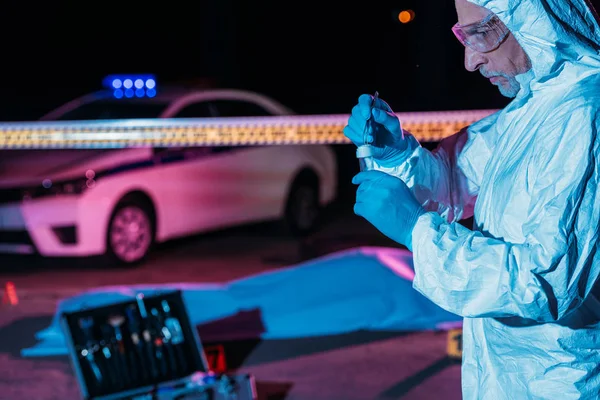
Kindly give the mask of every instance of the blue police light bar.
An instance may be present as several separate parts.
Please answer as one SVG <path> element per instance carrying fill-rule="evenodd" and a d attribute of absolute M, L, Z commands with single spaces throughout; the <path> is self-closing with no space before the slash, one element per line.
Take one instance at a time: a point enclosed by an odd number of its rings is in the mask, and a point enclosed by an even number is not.
<path fill-rule="evenodd" d="M 148 74 L 117 74 L 115 75 L 110 75 L 104 78 L 103 83 L 104 87 L 113 91 L 113 95 L 115 98 L 152 97 L 156 96 L 156 79 L 154 75 Z"/>

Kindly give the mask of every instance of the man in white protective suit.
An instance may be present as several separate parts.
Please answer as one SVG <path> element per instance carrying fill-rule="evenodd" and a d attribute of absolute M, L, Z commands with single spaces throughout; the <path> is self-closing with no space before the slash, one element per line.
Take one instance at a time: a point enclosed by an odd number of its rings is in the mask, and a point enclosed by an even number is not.
<path fill-rule="evenodd" d="M 425 150 L 409 132 L 402 132 L 401 122 L 384 101 L 362 94 L 343 132 L 357 145 L 363 144 L 365 131 L 375 142 L 374 169 L 361 172 L 352 179 L 357 188 L 355 213 L 413 252 L 415 273 L 414 288 L 443 308 L 464 317 L 463 336 L 462 387 L 464 399 L 600 399 L 600 286 L 597 282 L 600 271 L 600 30 L 596 12 L 586 0 L 455 0 L 458 22 L 451 30 L 465 47 L 465 67 L 470 71 L 478 71 L 512 100 L 505 108 L 441 142 L 436 151 Z M 473 216 L 474 224 L 470 230 L 457 221 Z M 371 115 L 376 124 L 366 124 Z"/>

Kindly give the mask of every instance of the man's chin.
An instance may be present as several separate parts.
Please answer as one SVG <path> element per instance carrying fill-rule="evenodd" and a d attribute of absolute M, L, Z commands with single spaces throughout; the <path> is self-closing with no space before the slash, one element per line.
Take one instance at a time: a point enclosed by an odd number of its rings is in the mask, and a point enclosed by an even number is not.
<path fill-rule="evenodd" d="M 520 86 L 518 83 L 515 85 L 511 85 L 510 81 L 503 79 L 500 79 L 492 82 L 492 84 L 498 87 L 498 89 L 503 96 L 509 98 L 515 98 L 520 90 Z"/>
<path fill-rule="evenodd" d="M 498 86 L 498 87 L 500 94 L 504 96 L 504 97 L 511 98 L 511 99 L 516 97 L 519 91 L 520 90 L 516 90 L 516 92 L 513 88 L 507 89 L 503 88 L 502 86 Z"/>

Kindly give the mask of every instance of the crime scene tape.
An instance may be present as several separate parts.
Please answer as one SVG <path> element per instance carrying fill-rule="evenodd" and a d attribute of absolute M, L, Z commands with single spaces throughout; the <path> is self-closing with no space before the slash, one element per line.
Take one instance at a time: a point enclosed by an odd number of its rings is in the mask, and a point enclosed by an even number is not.
<path fill-rule="evenodd" d="M 0 149 L 94 148 L 161 147 L 239 146 L 250 145 L 336 144 L 350 143 L 343 133 L 343 129 L 347 123 L 349 115 L 337 115 L 304 115 L 252 117 L 180 119 L 144 119 L 77 121 L 50 121 L 14 122 L 0 123 Z M 497 111 L 495 110 L 471 110 L 463 111 L 396 113 L 402 122 L 403 129 L 410 132 L 421 142 L 436 142 L 457 132 L 463 128 Z"/>

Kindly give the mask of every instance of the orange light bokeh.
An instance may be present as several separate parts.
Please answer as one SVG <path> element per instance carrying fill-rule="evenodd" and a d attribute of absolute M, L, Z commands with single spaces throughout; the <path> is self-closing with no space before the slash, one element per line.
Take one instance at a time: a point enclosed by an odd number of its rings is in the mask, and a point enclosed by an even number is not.
<path fill-rule="evenodd" d="M 404 24 L 410 22 L 414 19 L 415 15 L 415 13 L 411 10 L 403 10 L 405 11 L 401 11 L 398 15 L 398 20 L 402 23 Z"/>

